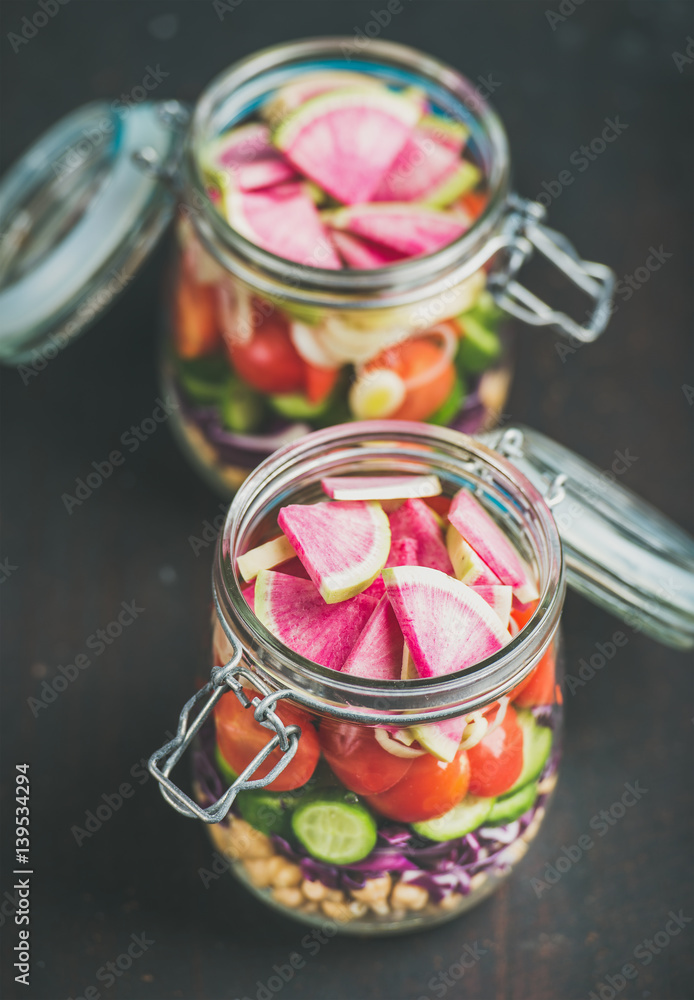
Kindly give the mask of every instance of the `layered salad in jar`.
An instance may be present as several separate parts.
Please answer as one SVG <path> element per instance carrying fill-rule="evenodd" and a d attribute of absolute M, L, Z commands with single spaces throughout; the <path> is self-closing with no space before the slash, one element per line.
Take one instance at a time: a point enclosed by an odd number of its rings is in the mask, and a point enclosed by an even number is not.
<path fill-rule="evenodd" d="M 406 307 L 359 303 L 359 276 L 379 269 L 387 283 L 401 264 L 439 253 L 466 233 L 485 210 L 489 189 L 478 148 L 468 125 L 445 114 L 416 86 L 395 86 L 367 72 L 318 70 L 301 73 L 268 96 L 248 118 L 210 141 L 197 155 L 208 196 L 233 231 L 286 263 L 285 279 L 269 294 L 224 268 L 196 234 L 195 213 L 183 211 L 178 229 L 180 249 L 175 266 L 166 373 L 181 403 L 179 424 L 192 451 L 233 489 L 255 465 L 277 447 L 314 429 L 351 420 L 387 418 L 428 421 L 472 432 L 496 422 L 509 386 L 508 333 L 488 291 L 483 267 L 430 300 L 424 288 L 421 301 Z M 334 306 L 318 308 L 296 293 L 307 268 L 355 274 L 353 291 L 334 295 Z"/>
<path fill-rule="evenodd" d="M 375 726 L 311 713 L 284 700 L 276 708 L 284 724 L 301 727 L 296 754 L 267 788 L 240 791 L 226 820 L 210 827 L 215 845 L 241 879 L 270 903 L 307 922 L 332 920 L 354 934 L 398 930 L 447 919 L 470 907 L 494 889 L 526 851 L 539 826 L 557 777 L 562 698 L 556 670 L 556 641 L 554 637 L 518 685 L 473 712 L 403 729 L 394 713 L 391 725 Z M 539 600 L 535 573 L 495 519 L 473 493 L 463 488 L 452 499 L 441 496 L 437 476 L 338 477 L 322 479 L 326 501 L 281 507 L 276 536 L 237 557 L 244 597 L 261 623 L 287 648 L 327 668 L 358 678 L 401 683 L 465 671 L 502 649 L 532 616 Z M 201 804 L 211 805 L 269 741 L 270 732 L 255 720 L 252 709 L 230 692 L 220 699 L 195 755 L 195 792 Z M 217 620 L 213 641 L 215 663 L 221 667 L 230 658 L 231 648 Z M 275 749 L 252 777 L 263 777 L 282 757 Z M 250 701 L 259 696 L 250 687 L 244 692 Z"/>

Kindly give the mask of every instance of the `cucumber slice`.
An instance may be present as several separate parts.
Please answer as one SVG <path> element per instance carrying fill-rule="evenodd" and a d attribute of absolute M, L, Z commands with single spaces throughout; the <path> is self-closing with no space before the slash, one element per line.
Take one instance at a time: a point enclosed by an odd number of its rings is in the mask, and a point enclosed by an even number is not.
<path fill-rule="evenodd" d="M 230 368 L 224 359 L 216 357 L 210 358 L 201 358 L 179 363 L 178 368 L 178 374 L 179 380 L 186 394 L 194 401 L 201 404 L 213 404 L 219 402 L 227 390 L 230 379 Z"/>
<path fill-rule="evenodd" d="M 486 820 L 485 826 L 497 826 L 507 824 L 520 817 L 532 807 L 537 797 L 537 783 L 533 782 L 512 793 L 499 798 L 495 802 Z"/>
<path fill-rule="evenodd" d="M 223 756 L 218 744 L 215 744 L 215 762 L 223 778 L 231 785 L 238 775 L 231 767 Z"/>
<path fill-rule="evenodd" d="M 314 858 L 333 864 L 348 864 L 356 862 L 367 856 L 375 847 L 377 839 L 377 824 L 371 813 L 352 796 L 345 795 L 344 791 L 338 790 L 333 793 L 321 792 L 303 801 L 292 814 L 291 824 L 295 837 Z"/>
<path fill-rule="evenodd" d="M 461 340 L 457 351 L 456 358 L 457 363 L 466 371 L 473 374 L 478 374 L 491 366 L 501 353 L 501 343 L 497 334 L 479 321 L 472 313 L 461 314 L 458 320 L 464 331 L 464 335 Z"/>
<path fill-rule="evenodd" d="M 552 730 L 548 727 L 538 725 L 529 710 L 519 710 L 517 714 L 517 720 L 523 732 L 523 766 L 520 776 L 512 787 L 506 794 L 509 796 L 538 778 L 551 752 L 553 737 Z"/>
<path fill-rule="evenodd" d="M 289 833 L 291 812 L 296 800 L 289 794 L 260 791 L 246 790 L 238 793 L 236 800 L 243 818 L 253 827 L 266 835 L 277 834 L 284 836 Z"/>
<path fill-rule="evenodd" d="M 467 316 L 471 315 L 483 325 L 489 329 L 495 330 L 498 323 L 504 314 L 500 308 L 496 303 L 490 292 L 485 289 L 480 295 L 475 304 L 469 311 L 458 318 L 462 320 Z"/>
<path fill-rule="evenodd" d="M 226 390 L 219 404 L 219 410 L 222 423 L 228 430 L 240 433 L 247 433 L 256 429 L 262 421 L 264 414 L 264 408 L 262 398 L 253 389 L 236 379 L 227 383 Z"/>
<path fill-rule="evenodd" d="M 282 416 L 292 420 L 314 419 L 326 412 L 330 404 L 330 395 L 317 403 L 310 402 L 307 397 L 301 394 L 270 395 L 269 400 L 271 407 Z"/>
<path fill-rule="evenodd" d="M 467 796 L 463 800 L 442 816 L 429 820 L 412 824 L 413 831 L 434 841 L 445 841 L 459 838 L 485 824 L 495 803 L 495 798 Z"/>

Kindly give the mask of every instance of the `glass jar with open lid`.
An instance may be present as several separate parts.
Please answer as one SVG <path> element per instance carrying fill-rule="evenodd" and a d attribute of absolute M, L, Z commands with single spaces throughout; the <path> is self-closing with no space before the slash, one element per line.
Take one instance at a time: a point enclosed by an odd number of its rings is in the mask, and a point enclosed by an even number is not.
<path fill-rule="evenodd" d="M 503 126 L 477 88 L 457 71 L 414 49 L 376 40 L 356 58 L 347 38 L 316 38 L 264 50 L 232 66 L 209 84 L 192 111 L 175 101 L 147 102 L 117 112 L 106 101 L 87 105 L 61 121 L 19 161 L 0 185 L 0 223 L 5 234 L 0 258 L 0 356 L 27 378 L 97 317 L 124 289 L 178 207 L 177 235 L 166 299 L 161 371 L 167 393 L 177 405 L 171 425 L 198 469 L 222 493 L 234 492 L 249 471 L 278 446 L 316 429 L 352 419 L 384 417 L 428 421 L 470 432 L 493 426 L 503 409 L 512 371 L 511 318 L 554 328 L 575 341 L 590 342 L 602 332 L 609 318 L 614 276 L 606 266 L 581 260 L 566 239 L 543 225 L 544 207 L 512 194 L 508 145 Z M 518 271 L 534 252 L 544 256 L 591 300 L 584 324 L 547 305 L 518 281 Z M 297 134 L 348 122 L 351 130 L 320 164 L 297 148 Z"/>
<path fill-rule="evenodd" d="M 184 706 L 176 737 L 152 756 L 149 766 L 168 802 L 183 815 L 209 823 L 218 865 L 223 864 L 272 906 L 310 924 L 331 921 L 345 933 L 370 935 L 426 927 L 464 912 L 495 889 L 521 859 L 542 822 L 556 779 L 561 747 L 562 700 L 558 633 L 566 581 L 641 630 L 682 649 L 694 645 L 694 541 L 647 505 L 553 442 L 523 427 L 494 432 L 483 443 L 448 429 L 388 421 L 345 425 L 317 432 L 276 452 L 245 481 L 230 508 L 219 540 L 213 571 L 215 614 L 212 680 Z M 304 595 L 314 584 L 287 562 L 259 576 L 249 590 L 237 560 L 275 537 L 285 509 L 325 502 L 329 481 L 378 477 L 435 477 L 442 487 L 439 497 L 404 501 L 429 510 L 429 521 L 454 520 L 450 500 L 463 491 L 484 509 L 528 566 L 537 594 L 504 609 L 509 634 L 490 656 L 484 649 L 462 668 L 427 674 L 412 639 L 396 596 L 404 579 L 437 583 L 423 621 L 463 663 L 473 641 L 449 597 L 466 590 L 448 539 L 451 573 L 399 565 L 382 571 L 384 584 L 368 607 L 369 588 L 328 608 L 351 604 L 353 617 L 329 617 L 314 660 L 297 652 L 296 641 L 279 629 L 282 586 L 288 588 L 284 609 L 303 637 L 312 630 L 313 612 Z M 385 679 L 369 668 L 355 671 L 348 664 L 377 616 L 380 602 L 391 603 L 405 637 L 402 673 Z M 194 780 L 191 796 L 171 781 L 171 770 L 194 738 Z M 398 502 L 388 501 L 391 555 L 397 540 Z M 191 723 L 189 716 L 201 699 L 205 705 Z"/>

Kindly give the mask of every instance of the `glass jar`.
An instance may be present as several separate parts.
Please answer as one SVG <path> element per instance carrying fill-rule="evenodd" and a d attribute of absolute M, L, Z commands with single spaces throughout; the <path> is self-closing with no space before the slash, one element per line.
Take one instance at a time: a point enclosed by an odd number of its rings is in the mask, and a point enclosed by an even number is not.
<path fill-rule="evenodd" d="M 543 820 L 556 779 L 561 746 L 562 699 L 558 657 L 558 628 L 564 600 L 566 564 L 573 585 L 638 628 L 676 646 L 694 645 L 694 541 L 624 489 L 608 482 L 591 466 L 534 432 L 515 428 L 489 436 L 497 451 L 452 430 L 384 420 L 321 430 L 278 451 L 247 478 L 230 507 L 215 555 L 213 577 L 215 613 L 212 680 L 183 707 L 177 737 L 151 757 L 150 768 L 170 804 L 184 815 L 206 821 L 220 862 L 269 904 L 307 923 L 334 922 L 343 932 L 357 934 L 389 933 L 436 924 L 465 911 L 494 890 L 520 860 Z M 243 591 L 236 557 L 276 535 L 279 507 L 325 499 L 319 482 L 327 475 L 422 474 L 437 474 L 448 498 L 464 485 L 471 489 L 533 567 L 540 597 L 523 616 L 516 615 L 517 634 L 501 651 L 466 670 L 436 678 L 390 681 L 365 679 L 322 667 L 289 650 L 258 622 Z M 310 854 L 297 839 L 299 810 L 338 801 L 345 817 L 337 821 L 336 837 L 356 822 L 372 833 L 358 861 L 330 862 Z M 403 757 L 402 742 L 392 743 L 392 732 L 465 717 L 461 746 L 451 764 L 443 764 L 417 751 Z M 485 734 L 499 728 L 521 730 L 522 764 L 512 786 L 497 787 L 475 749 Z M 215 750 L 215 732 L 209 716 L 214 709 L 219 743 L 258 722 L 275 734 L 255 760 L 238 776 Z M 168 775 L 195 736 L 193 796 L 186 795 Z M 459 806 L 448 812 L 464 790 L 466 757 L 474 781 Z M 260 790 L 270 782 L 277 782 L 286 767 L 289 779 L 271 795 Z M 191 725 L 187 718 L 200 699 L 207 703 Z M 262 778 L 252 776 L 270 753 Z M 524 465 L 536 484 L 518 470 Z"/>
<path fill-rule="evenodd" d="M 248 472 L 277 447 L 312 430 L 357 417 L 421 419 L 471 432 L 493 425 L 503 408 L 511 376 L 511 317 L 557 329 L 575 341 L 587 342 L 599 335 L 608 321 L 615 276 L 607 267 L 581 260 L 566 239 L 543 225 L 544 207 L 511 194 L 509 153 L 504 128 L 476 87 L 453 69 L 416 50 L 376 40 L 356 59 L 347 39 L 317 38 L 264 50 L 232 66 L 209 85 L 191 112 L 176 101 L 148 102 L 117 111 L 107 102 L 93 102 L 61 120 L 27 152 L 0 183 L 0 228 L 4 234 L 0 262 L 0 360 L 20 365 L 21 378 L 28 379 L 107 308 L 127 285 L 178 206 L 177 236 L 168 286 L 161 368 L 167 393 L 177 404 L 171 424 L 198 468 L 221 493 L 233 493 Z M 263 100 L 301 72 L 345 69 L 370 75 L 392 88 L 416 92 L 429 103 L 442 127 L 460 122 L 468 132 L 466 150 L 483 177 L 483 197 L 466 209 L 471 225 L 460 238 L 435 253 L 372 270 L 326 270 L 307 262 L 292 263 L 260 248 L 229 226 L 210 196 L 202 164 L 210 142 L 257 111 Z M 535 251 L 547 258 L 591 299 L 583 325 L 545 304 L 517 281 L 520 267 Z M 261 378 L 256 347 L 262 340 L 278 359 L 280 381 Z M 289 351 L 279 353 L 278 337 Z"/>

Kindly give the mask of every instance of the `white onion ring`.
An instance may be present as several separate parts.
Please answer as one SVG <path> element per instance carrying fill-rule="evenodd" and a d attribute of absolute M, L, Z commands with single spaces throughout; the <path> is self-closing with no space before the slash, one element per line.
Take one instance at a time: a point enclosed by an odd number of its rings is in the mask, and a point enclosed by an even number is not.
<path fill-rule="evenodd" d="M 415 758 L 424 755 L 426 751 L 411 747 L 407 747 L 397 741 L 383 728 L 378 727 L 374 729 L 374 734 L 377 741 L 382 748 L 392 755 L 402 758 Z"/>

